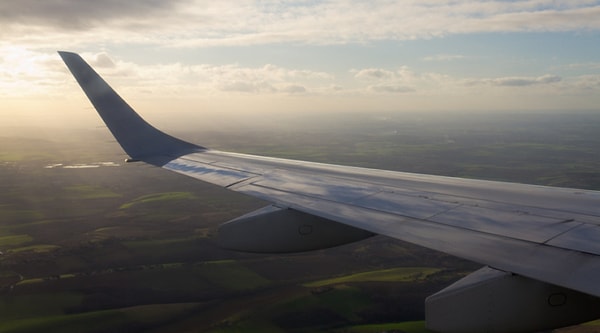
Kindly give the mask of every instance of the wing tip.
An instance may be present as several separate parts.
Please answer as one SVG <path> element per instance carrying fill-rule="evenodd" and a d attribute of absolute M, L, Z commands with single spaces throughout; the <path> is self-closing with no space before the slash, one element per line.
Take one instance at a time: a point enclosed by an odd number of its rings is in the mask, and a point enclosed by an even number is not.
<path fill-rule="evenodd" d="M 79 57 L 81 56 L 77 53 L 69 51 L 65 51 L 59 50 L 56 52 L 64 59 L 70 57 Z"/>
<path fill-rule="evenodd" d="M 142 160 L 152 164 L 160 164 L 179 156 L 206 150 L 204 147 L 189 143 L 160 131 L 141 118 L 79 54 L 67 51 L 57 51 L 98 113 L 121 146 L 132 159 Z"/>

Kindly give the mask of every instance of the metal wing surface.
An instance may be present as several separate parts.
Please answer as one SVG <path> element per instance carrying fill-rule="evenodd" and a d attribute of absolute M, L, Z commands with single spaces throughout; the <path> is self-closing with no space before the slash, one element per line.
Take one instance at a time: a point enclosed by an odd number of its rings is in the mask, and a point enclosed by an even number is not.
<path fill-rule="evenodd" d="M 600 191 L 559 188 L 388 171 L 290 160 L 216 151 L 190 144 L 162 133 L 145 122 L 75 53 L 60 52 L 61 56 L 125 151 L 133 158 L 188 176 L 271 202 L 275 205 L 413 243 L 534 279 L 576 290 L 600 297 L 600 221 Z"/>
<path fill-rule="evenodd" d="M 600 296 L 600 286 L 597 282 L 600 275 L 600 226 L 600 192 L 509 183 L 406 173 L 288 160 L 208 150 L 179 157 L 165 164 L 163 168 L 271 202 L 280 207 L 286 207 L 346 224 L 375 233 L 389 236 L 528 277 L 598 296 Z"/>

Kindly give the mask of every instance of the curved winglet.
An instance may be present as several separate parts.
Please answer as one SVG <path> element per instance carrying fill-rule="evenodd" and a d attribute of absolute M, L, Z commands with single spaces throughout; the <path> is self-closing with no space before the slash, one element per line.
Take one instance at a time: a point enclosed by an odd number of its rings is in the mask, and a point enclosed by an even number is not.
<path fill-rule="evenodd" d="M 205 150 L 205 148 L 184 141 L 171 136 L 157 129 L 148 123 L 135 112 L 77 53 L 58 51 L 59 54 L 99 114 L 125 152 L 134 160 L 141 160 L 148 163 L 160 166 L 177 157 L 194 152 Z"/>

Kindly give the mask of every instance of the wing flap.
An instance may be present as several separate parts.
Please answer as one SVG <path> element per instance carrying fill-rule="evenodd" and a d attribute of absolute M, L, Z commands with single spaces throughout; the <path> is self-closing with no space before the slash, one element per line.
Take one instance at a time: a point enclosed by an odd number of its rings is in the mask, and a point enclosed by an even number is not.
<path fill-rule="evenodd" d="M 191 161 L 183 158 L 179 158 L 168 162 L 163 167 L 163 168 L 188 176 L 221 186 L 226 187 L 242 182 L 258 175 L 246 171 L 229 168 L 221 167 L 217 165 L 209 163 L 200 163 L 196 161 Z"/>
<path fill-rule="evenodd" d="M 548 245 L 562 248 L 566 248 L 592 254 L 600 254 L 600 225 L 582 224 L 566 232 L 547 242 Z"/>
<path fill-rule="evenodd" d="M 544 243 L 553 238 L 581 224 L 572 220 L 566 222 L 565 220 L 512 211 L 506 211 L 481 207 L 463 205 L 449 210 L 431 217 L 427 220 L 438 223 L 491 234 L 539 243 Z"/>

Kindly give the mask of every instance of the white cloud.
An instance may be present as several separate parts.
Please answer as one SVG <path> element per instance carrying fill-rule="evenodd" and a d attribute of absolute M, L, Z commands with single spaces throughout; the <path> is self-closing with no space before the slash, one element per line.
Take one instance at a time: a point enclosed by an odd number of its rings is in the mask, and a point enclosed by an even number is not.
<path fill-rule="evenodd" d="M 184 65 L 180 63 L 143 65 L 118 59 L 105 52 L 99 53 L 83 53 L 82 57 L 88 61 L 105 79 L 119 91 L 131 94 L 151 94 L 158 92 L 163 95 L 194 96 L 201 92 L 206 95 L 222 92 L 238 92 L 250 94 L 298 94 L 321 90 L 332 85 L 334 76 L 326 72 L 292 68 L 286 68 L 270 64 L 254 67 L 241 66 L 237 64 L 219 65 L 206 64 Z M 23 96 L 36 94 L 42 91 L 47 95 L 81 94 L 78 89 L 71 89 L 75 84 L 57 53 L 41 54 L 23 49 L 0 49 L 0 96 Z M 65 89 L 65 85 L 69 85 L 69 89 Z"/>
<path fill-rule="evenodd" d="M 264 81 L 260 82 L 236 81 L 231 82 L 225 82 L 220 85 L 220 90 L 224 91 L 249 93 L 274 92 L 275 90 L 271 85 Z"/>
<path fill-rule="evenodd" d="M 366 1 L 288 2 L 182 0 L 177 1 L 157 0 L 144 1 L 44 0 L 0 1 L 0 36 L 5 42 L 19 43 L 34 48 L 46 48 L 58 45 L 83 45 L 95 43 L 120 43 L 183 47 L 201 47 L 221 45 L 253 45 L 275 43 L 331 44 L 365 42 L 377 40 L 404 40 L 465 33 L 535 31 L 587 31 L 600 29 L 600 5 L 595 1 L 571 1 L 561 4 L 549 0 L 501 1 L 474 2 L 470 1 Z"/>
<path fill-rule="evenodd" d="M 597 99 L 600 92 L 600 75 L 590 74 L 575 77 L 554 74 L 497 76 L 484 78 L 469 77 L 467 73 L 452 75 L 431 71 L 420 71 L 408 66 L 359 68 L 335 74 L 328 72 L 268 64 L 252 66 L 236 64 L 217 65 L 211 64 L 153 63 L 143 64 L 130 62 L 110 51 L 97 53 L 84 53 L 83 57 L 90 62 L 107 81 L 128 100 L 145 103 L 151 107 L 158 107 L 159 103 L 152 102 L 161 99 L 188 108 L 201 102 L 210 101 L 220 105 L 228 102 L 231 107 L 246 108 L 246 104 L 232 106 L 235 100 L 243 99 L 245 103 L 261 99 L 261 107 L 272 105 L 285 106 L 288 98 L 305 101 L 330 107 L 360 108 L 401 107 L 409 108 L 420 103 L 425 107 L 443 109 L 445 100 L 455 100 L 455 109 L 467 100 L 469 105 L 483 107 L 486 100 L 496 108 L 505 100 L 515 100 L 515 96 L 538 100 L 540 105 L 552 106 L 562 97 L 584 96 L 575 100 L 587 107 Z M 0 96 L 47 98 L 55 100 L 74 96 L 83 100 L 83 96 L 56 53 L 40 53 L 12 46 L 0 48 Z M 474 100 L 479 100 L 478 104 L 469 104 Z"/>
<path fill-rule="evenodd" d="M 363 87 L 364 92 L 377 93 L 406 93 L 417 92 L 421 94 L 425 94 L 429 91 L 437 91 L 441 86 L 446 84 L 447 77 L 441 74 L 428 72 L 422 73 L 418 73 L 406 66 L 402 66 L 396 69 L 370 68 L 350 71 L 359 82 L 371 82 L 375 81 L 377 83 Z"/>
<path fill-rule="evenodd" d="M 307 89 L 303 86 L 301 85 L 291 84 L 282 88 L 281 91 L 291 94 L 299 94 L 307 92 Z"/>
<path fill-rule="evenodd" d="M 367 68 L 369 69 L 364 69 L 356 71 L 355 78 L 366 79 L 376 79 L 374 80 L 390 79 L 394 78 L 395 74 L 393 72 L 383 69 L 371 68 Z"/>
<path fill-rule="evenodd" d="M 398 84 L 381 84 L 377 85 L 373 85 L 366 88 L 370 91 L 380 93 L 404 93 L 413 92 L 416 90 L 413 88 L 409 87 Z"/>
<path fill-rule="evenodd" d="M 95 56 L 95 59 L 91 60 L 90 61 L 92 65 L 97 67 L 104 68 L 114 68 L 115 64 L 111 58 L 105 53 L 100 53 Z"/>
<path fill-rule="evenodd" d="M 574 92 L 579 93 L 596 93 L 596 94 L 600 93 L 600 73 L 595 75 L 583 75 L 575 78 L 573 84 Z"/>

